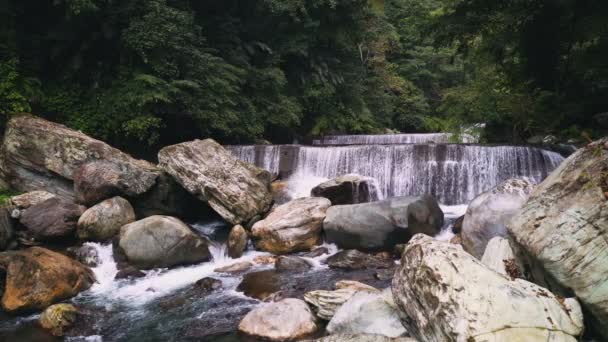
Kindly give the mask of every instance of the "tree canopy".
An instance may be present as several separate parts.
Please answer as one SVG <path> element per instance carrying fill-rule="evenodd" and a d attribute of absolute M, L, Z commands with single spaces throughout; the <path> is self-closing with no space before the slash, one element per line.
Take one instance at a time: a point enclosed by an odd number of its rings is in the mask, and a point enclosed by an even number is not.
<path fill-rule="evenodd" d="M 0 111 L 4 120 L 14 112 L 30 112 L 57 121 L 132 151 L 153 150 L 159 146 L 195 138 L 209 136 L 225 143 L 250 143 L 264 139 L 279 143 L 327 133 L 378 133 L 388 128 L 406 132 L 453 131 L 474 123 L 486 123 L 485 140 L 517 142 L 536 134 L 553 134 L 566 138 L 604 134 L 592 117 L 608 109 L 608 25 L 604 19 L 608 13 L 608 3 L 600 0 L 211 0 L 0 0 Z"/>

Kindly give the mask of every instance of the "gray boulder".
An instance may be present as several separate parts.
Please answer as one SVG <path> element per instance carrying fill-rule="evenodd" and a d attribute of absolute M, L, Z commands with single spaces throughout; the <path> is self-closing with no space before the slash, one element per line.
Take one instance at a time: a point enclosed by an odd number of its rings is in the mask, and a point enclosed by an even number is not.
<path fill-rule="evenodd" d="M 330 180 L 320 184 L 313 188 L 311 192 L 311 196 L 328 198 L 333 205 L 338 205 L 362 203 L 372 202 L 378 200 L 378 190 L 374 178 L 360 176 L 355 174 L 348 174 Z"/>
<path fill-rule="evenodd" d="M 79 238 L 83 240 L 100 241 L 106 241 L 111 239 L 120 233 L 121 226 L 134 222 L 136 218 L 133 208 L 128 201 L 121 197 L 114 197 L 98 204 L 90 208 L 82 214 L 78 221 L 77 228 L 77 234 Z"/>
<path fill-rule="evenodd" d="M 399 197 L 371 203 L 332 206 L 327 211 L 323 224 L 327 242 L 336 243 L 340 248 L 366 249 L 375 249 L 392 250 L 396 244 L 407 242 L 414 234 L 423 233 L 432 236 L 437 234 L 441 229 L 444 219 L 443 213 L 435 199 L 430 194 L 418 197 Z"/>
<path fill-rule="evenodd" d="M 575 299 L 566 299 L 556 296 L 540 286 L 521 279 L 512 279 L 488 268 L 457 245 L 439 241 L 424 235 L 420 234 L 414 237 L 406 247 L 401 260 L 401 264 L 392 281 L 392 291 L 403 325 L 411 335 L 422 341 L 432 342 L 457 341 L 479 342 L 484 341 L 552 341 L 575 342 L 583 330 L 583 319 L 581 307 Z"/>
<path fill-rule="evenodd" d="M 196 263 L 211 260 L 207 242 L 194 233 L 189 227 L 177 218 L 166 216 L 153 216 L 122 226 L 120 233 L 119 246 L 131 264 L 142 269 L 157 268 Z"/>
<path fill-rule="evenodd" d="M 526 201 L 534 186 L 529 180 L 523 179 L 509 179 L 492 189 L 477 196 L 468 206 L 462 225 L 461 238 L 465 250 L 480 260 L 489 240 L 496 236 L 503 237 L 507 235 L 506 223 L 519 211 Z"/>
<path fill-rule="evenodd" d="M 266 173 L 253 166 L 238 160 L 235 156 L 212 139 L 192 141 L 166 147 L 161 150 L 158 155 L 160 167 L 169 174 L 189 192 L 203 201 L 208 203 L 215 211 L 227 221 L 233 224 L 246 223 L 255 216 L 266 213 L 270 207 L 272 199 L 269 189 L 269 177 L 265 177 Z"/>
<path fill-rule="evenodd" d="M 105 160 L 141 176 L 139 179 L 133 179 L 135 183 L 125 185 L 129 189 L 133 188 L 137 192 L 141 192 L 140 186 L 142 181 L 153 179 L 160 173 L 153 165 L 145 161 L 137 160 L 126 154 L 100 141 L 68 128 L 62 125 L 29 115 L 18 115 L 12 117 L 7 124 L 1 154 L 2 159 L 1 168 L 2 178 L 8 181 L 11 188 L 15 190 L 24 192 L 38 190 L 44 190 L 68 199 L 75 199 L 73 181 L 75 171 L 82 165 L 95 160 Z M 146 184 L 153 185 L 149 180 Z"/>
<path fill-rule="evenodd" d="M 30 207 L 23 212 L 20 217 L 20 223 L 27 228 L 28 233 L 37 241 L 48 241 L 75 237 L 75 232 L 78 220 L 83 213 L 85 212 L 86 208 L 73 202 L 55 197 Z"/>
<path fill-rule="evenodd" d="M 252 236 L 255 242 L 257 248 L 276 254 L 283 254 L 309 250 L 320 242 L 321 238 L 322 224 L 327 209 L 331 205 L 330 201 L 324 198 L 315 197 L 311 198 L 302 198 L 294 200 L 274 208 L 265 219 L 255 223 L 252 228 Z"/>
<path fill-rule="evenodd" d="M 554 291 L 563 295 L 573 292 L 587 309 L 589 319 L 604 339 L 608 339 L 608 227 L 608 137 L 578 150 L 568 158 L 539 185 L 534 190 L 520 212 L 512 218 L 508 225 L 509 234 L 528 257 L 534 282 L 548 286 Z"/>
<path fill-rule="evenodd" d="M 393 338 L 404 336 L 407 332 L 401 323 L 389 289 L 380 294 L 375 293 L 361 292 L 355 294 L 336 310 L 327 327 L 327 331 L 332 334 L 375 334 Z"/>

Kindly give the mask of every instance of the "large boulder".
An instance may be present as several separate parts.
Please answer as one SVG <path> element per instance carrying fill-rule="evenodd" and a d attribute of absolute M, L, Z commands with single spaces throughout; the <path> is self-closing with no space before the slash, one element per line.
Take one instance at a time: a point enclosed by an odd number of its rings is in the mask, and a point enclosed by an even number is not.
<path fill-rule="evenodd" d="M 83 164 L 76 168 L 73 174 L 74 186 L 74 190 L 77 202 L 89 206 L 93 205 L 114 196 L 125 196 L 132 197 L 140 195 L 146 192 L 154 185 L 160 173 L 148 169 L 137 167 L 128 163 L 118 163 L 106 160 L 96 160 Z"/>
<path fill-rule="evenodd" d="M 36 190 L 45 190 L 65 198 L 74 199 L 74 190 L 73 181 L 76 170 L 82 165 L 95 160 L 104 160 L 119 166 L 119 168 L 140 176 L 131 180 L 135 183 L 125 184 L 124 187 L 135 192 L 141 192 L 152 186 L 156 177 L 160 172 L 151 164 L 145 161 L 137 160 L 126 154 L 100 141 L 61 125 L 30 115 L 23 114 L 12 117 L 7 124 L 1 154 L 2 159 L 1 168 L 3 179 L 7 180 L 12 189 L 25 192 Z"/>
<path fill-rule="evenodd" d="M 375 334 L 382 335 L 393 338 L 404 336 L 407 332 L 401 323 L 390 293 L 390 289 L 380 294 L 376 293 L 361 292 L 357 293 L 350 298 L 341 306 L 337 310 L 331 319 L 327 327 L 327 331 L 332 334 Z"/>
<path fill-rule="evenodd" d="M 339 205 L 365 203 L 378 200 L 378 188 L 376 179 L 365 177 L 355 174 L 347 174 L 322 183 L 312 189 L 311 195 L 317 197 L 323 197 L 329 199 L 333 205 Z"/>
<path fill-rule="evenodd" d="M 136 267 L 144 269 L 168 267 L 179 265 L 196 263 L 211 260 L 207 242 L 194 233 L 187 225 L 177 218 L 166 216 L 152 216 L 123 226 L 120 231 L 119 247 L 124 253 L 129 262 Z"/>
<path fill-rule="evenodd" d="M 401 260 L 401 265 L 393 280 L 392 289 L 395 301 L 399 309 L 402 323 L 409 333 L 420 340 L 429 342 L 440 341 L 568 341 L 575 342 L 583 330 L 582 310 L 575 299 L 564 299 L 554 295 L 542 287 L 521 279 L 513 279 L 492 271 L 457 245 L 439 241 L 421 234 L 415 236 L 406 247 Z"/>
<path fill-rule="evenodd" d="M 462 224 L 461 233 L 462 243 L 466 251 L 481 260 L 487 244 L 489 240 L 496 236 L 503 237 L 507 235 L 506 224 L 519 210 L 525 203 L 534 186 L 528 179 L 509 179 L 490 190 L 479 195 L 469 204 Z"/>
<path fill-rule="evenodd" d="M 53 304 L 77 295 L 81 291 L 88 289 L 95 281 L 94 276 L 90 269 L 76 261 L 58 253 L 39 247 L 34 247 L 18 251 L 5 252 L 0 254 L 0 268 L 6 272 L 6 282 L 2 300 L 2 307 L 8 312 L 19 312 L 43 309 Z"/>
<path fill-rule="evenodd" d="M 41 203 L 31 206 L 22 213 L 20 217 L 20 223 L 27 228 L 29 234 L 39 241 L 49 241 L 75 237 L 75 232 L 79 218 L 85 212 L 86 208 L 67 200 L 57 197 L 53 197 Z"/>
<path fill-rule="evenodd" d="M 343 205 L 333 206 L 328 209 L 323 225 L 327 242 L 335 243 L 342 248 L 365 249 L 377 249 L 392 250 L 396 244 L 407 242 L 415 234 L 422 233 L 432 236 L 440 231 L 444 221 L 444 216 L 436 200 L 430 194 L 418 197 L 398 197 L 376 202 L 350 205 Z"/>
<path fill-rule="evenodd" d="M 302 198 L 294 200 L 274 208 L 266 218 L 255 223 L 252 228 L 252 236 L 255 241 L 257 248 L 276 254 L 283 254 L 309 250 L 320 242 L 321 238 L 322 224 L 326 212 L 331 204 L 328 199 L 317 197 L 311 198 Z"/>
<path fill-rule="evenodd" d="M 534 264 L 534 281 L 550 286 L 552 290 L 565 294 L 574 292 L 589 313 L 589 317 L 603 338 L 608 339 L 608 229 L 608 137 L 579 150 L 567 159 L 539 185 L 535 188 L 527 202 L 518 214 L 512 218 L 508 225 L 508 232 Z"/>
<path fill-rule="evenodd" d="M 311 334 L 315 332 L 318 327 L 314 317 L 310 309 L 305 302 L 299 299 L 289 298 L 273 303 L 261 304 L 246 315 L 239 324 L 238 328 L 240 332 L 256 337 L 272 341 L 281 341 L 296 340 Z"/>
<path fill-rule="evenodd" d="M 132 206 L 128 201 L 121 197 L 114 197 L 98 204 L 90 208 L 84 212 L 78 221 L 77 228 L 77 234 L 80 239 L 96 241 L 107 241 L 118 235 L 122 226 L 134 222 L 136 217 Z"/>
<path fill-rule="evenodd" d="M 270 177 L 268 173 L 239 160 L 232 154 L 212 139 L 192 141 L 166 147 L 161 150 L 158 155 L 160 166 L 187 190 L 201 200 L 208 203 L 211 207 L 227 221 L 233 224 L 245 223 L 257 215 L 264 214 L 270 207 L 272 199 L 269 189 L 269 183 Z"/>

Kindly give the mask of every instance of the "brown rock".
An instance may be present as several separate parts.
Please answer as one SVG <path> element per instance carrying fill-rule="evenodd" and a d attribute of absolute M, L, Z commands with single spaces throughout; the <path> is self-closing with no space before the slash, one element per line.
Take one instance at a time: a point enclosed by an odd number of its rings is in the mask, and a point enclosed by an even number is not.
<path fill-rule="evenodd" d="M 28 249 L 14 252 L 5 252 L 0 255 L 0 266 L 6 273 L 6 282 L 5 289 L 2 299 L 2 307 L 8 312 L 19 312 L 44 309 L 54 303 L 67 299 L 76 295 L 81 291 L 88 289 L 96 279 L 90 269 L 78 262 L 58 253 L 39 247 L 33 247 Z"/>
<path fill-rule="evenodd" d="M 266 218 L 254 224 L 252 230 L 252 236 L 255 240 L 257 248 L 276 254 L 283 254 L 301 251 L 307 251 L 319 243 L 321 238 L 321 232 L 326 210 L 331 206 L 330 201 L 324 198 L 300 198 L 274 208 Z"/>
<path fill-rule="evenodd" d="M 235 225 L 231 230 L 229 234 L 227 245 L 228 249 L 228 255 L 232 258 L 239 258 L 242 256 L 247 244 L 248 235 L 245 229 L 240 225 Z"/>

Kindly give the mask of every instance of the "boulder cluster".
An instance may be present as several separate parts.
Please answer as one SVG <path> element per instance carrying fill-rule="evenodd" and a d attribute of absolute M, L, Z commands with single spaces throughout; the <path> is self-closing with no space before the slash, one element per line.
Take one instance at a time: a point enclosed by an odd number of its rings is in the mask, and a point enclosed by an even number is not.
<path fill-rule="evenodd" d="M 145 275 L 145 270 L 195 264 L 211 260 L 210 241 L 185 222 L 213 211 L 231 226 L 227 242 L 227 255 L 237 260 L 249 247 L 272 254 L 220 266 L 214 272 L 243 277 L 237 291 L 263 302 L 244 315 L 237 327 L 241 333 L 265 340 L 288 341 L 317 337 L 319 341 L 577 341 L 585 333 L 608 340 L 608 138 L 579 149 L 538 186 L 526 179 L 510 179 L 479 195 L 469 205 L 465 215 L 452 225 L 456 238 L 446 242 L 433 238 L 445 228 L 444 213 L 432 195 L 378 199 L 371 179 L 349 174 L 316 186 L 309 197 L 277 201 L 275 190 L 283 187 L 266 171 L 240 160 L 212 139 L 190 141 L 163 148 L 158 154 L 158 165 L 132 157 L 104 143 L 63 126 L 28 115 L 17 115 L 8 122 L 0 155 L 0 176 L 10 189 L 19 193 L 0 206 L 0 287 L 2 311 L 15 314 L 42 312 L 39 325 L 60 337 L 84 314 L 78 307 L 64 302 L 95 284 L 94 268 L 100 257 L 85 242 L 112 243 L 119 270 L 116 278 L 136 278 Z M 199 297 L 222 288 L 222 281 L 205 277 L 182 293 L 188 297 Z M 337 278 L 327 287 L 305 277 L 320 262 Z M 164 311 L 174 308 L 182 299 L 169 296 L 159 304 Z M 337 246 L 338 253 L 319 246 L 323 241 Z M 374 283 L 360 276 L 363 271 L 373 274 Z M 249 271 L 255 264 L 266 264 L 265 270 Z"/>

